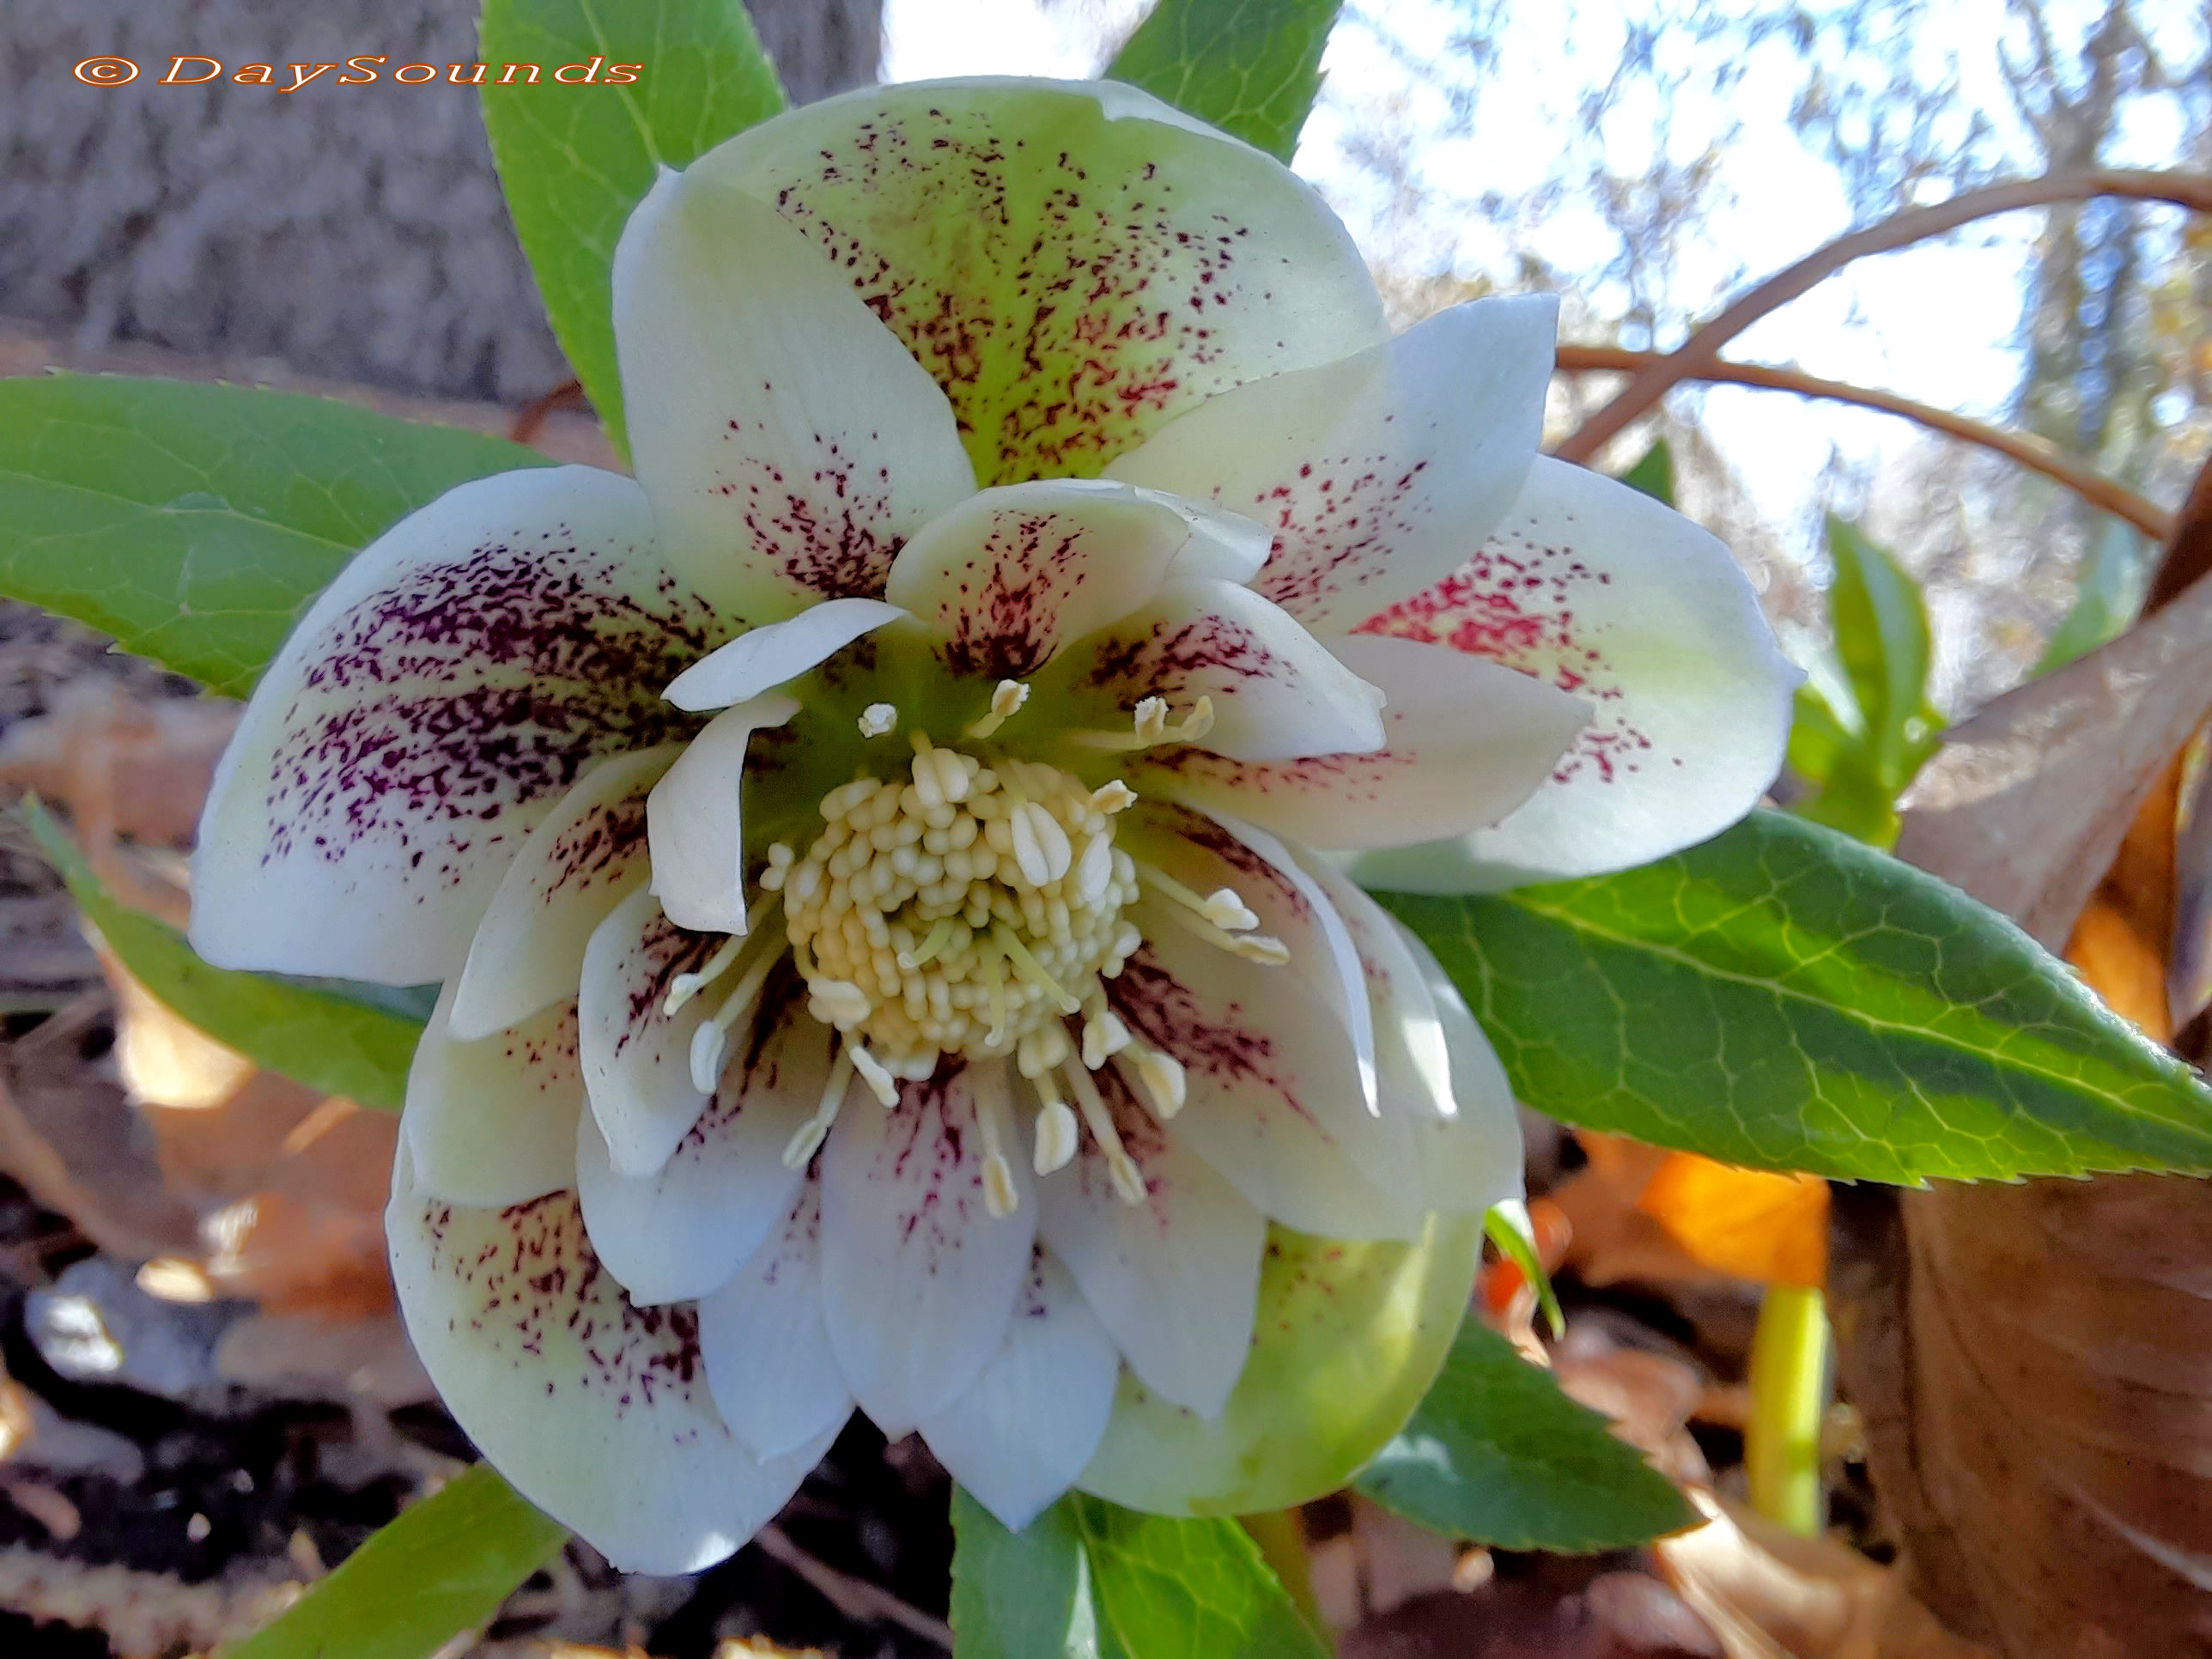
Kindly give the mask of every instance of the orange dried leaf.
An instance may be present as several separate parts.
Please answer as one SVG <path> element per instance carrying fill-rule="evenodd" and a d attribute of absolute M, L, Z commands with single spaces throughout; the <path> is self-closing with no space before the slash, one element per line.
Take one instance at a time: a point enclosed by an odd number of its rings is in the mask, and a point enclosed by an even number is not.
<path fill-rule="evenodd" d="M 1748 1170 L 1718 1163 L 1693 1153 L 1670 1154 L 1645 1187 L 1638 1202 L 1700 1266 L 1763 1284 L 1821 1288 L 1826 1281 L 1829 1186 L 1818 1176 Z"/>

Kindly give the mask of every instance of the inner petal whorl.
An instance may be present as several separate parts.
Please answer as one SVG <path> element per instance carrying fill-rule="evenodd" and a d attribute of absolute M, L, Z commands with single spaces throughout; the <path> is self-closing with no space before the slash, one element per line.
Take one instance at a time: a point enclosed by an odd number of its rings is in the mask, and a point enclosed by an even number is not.
<path fill-rule="evenodd" d="M 817 1016 L 861 1042 L 893 1076 L 927 1078 L 941 1054 L 1011 1055 L 1024 1036 L 1076 1012 L 1099 978 L 1116 975 L 1140 936 L 1121 913 L 1139 894 L 1136 865 L 1114 844 L 1114 820 L 1127 792 L 1091 791 L 1069 773 L 1042 763 L 934 748 L 918 733 L 908 780 L 860 779 L 831 790 L 819 804 L 825 830 L 780 873 L 787 928 Z"/>

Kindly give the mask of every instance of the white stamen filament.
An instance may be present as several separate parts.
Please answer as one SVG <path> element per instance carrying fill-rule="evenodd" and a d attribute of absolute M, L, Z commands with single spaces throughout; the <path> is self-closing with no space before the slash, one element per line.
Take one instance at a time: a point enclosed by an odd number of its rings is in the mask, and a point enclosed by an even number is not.
<path fill-rule="evenodd" d="M 1072 1065 L 1063 1071 L 1079 1105 L 1083 1120 L 1107 1162 L 1109 1177 L 1119 1198 L 1133 1206 L 1146 1203 L 1147 1194 L 1143 1176 L 1122 1145 L 1106 1104 L 1089 1072 Z"/>
<path fill-rule="evenodd" d="M 862 712 L 857 722 L 860 733 L 863 738 L 871 738 L 885 735 L 896 728 L 899 718 L 895 706 L 887 702 L 878 702 L 870 705 Z"/>
<path fill-rule="evenodd" d="M 1160 896 L 1171 900 L 1218 929 L 1233 932 L 1256 928 L 1260 917 L 1234 889 L 1224 885 L 1211 895 L 1204 896 L 1150 863 L 1139 860 L 1134 864 L 1140 883 Z"/>
<path fill-rule="evenodd" d="M 726 1052 L 727 1035 L 732 1027 L 751 1011 L 770 972 L 781 957 L 781 951 L 769 950 L 760 955 L 712 1018 L 694 1030 L 690 1047 L 690 1065 L 692 1084 L 702 1093 L 713 1093 L 718 1086 Z"/>
<path fill-rule="evenodd" d="M 1004 1148 L 1011 1133 L 1006 1102 L 994 1091 L 979 1093 L 977 1116 L 984 1149 L 983 1182 L 987 1212 L 994 1218 L 1004 1218 L 1018 1208 L 1018 1194 Z"/>
<path fill-rule="evenodd" d="M 832 1068 L 816 1113 L 793 1133 L 783 1153 L 781 1160 L 787 1168 L 802 1169 L 818 1150 L 837 1116 L 854 1073 L 854 1063 L 849 1052 L 841 1049 Z"/>
<path fill-rule="evenodd" d="M 1000 681 L 994 692 L 988 713 L 963 728 L 963 736 L 980 740 L 992 737 L 1009 718 L 1022 708 L 1029 697 L 1029 687 L 1021 682 L 1007 679 Z"/>
<path fill-rule="evenodd" d="M 884 1109 L 893 1109 L 898 1103 L 896 1081 L 883 1064 L 860 1043 L 848 1039 L 844 1052 L 850 1056 L 855 1069 Z"/>
<path fill-rule="evenodd" d="M 695 996 L 730 969 L 749 941 L 752 939 L 770 908 L 778 902 L 772 890 L 754 902 L 746 916 L 744 931 L 732 934 L 699 970 L 678 974 L 672 977 L 660 1009 L 664 1018 L 672 1017 Z"/>
<path fill-rule="evenodd" d="M 1216 722 L 1216 713 L 1210 696 L 1200 696 L 1181 722 L 1172 725 L 1168 722 L 1169 706 L 1164 698 L 1154 695 L 1140 700 L 1135 707 L 1131 732 L 1122 732 L 1073 728 L 1062 733 L 1067 739 L 1094 750 L 1124 751 L 1145 749 L 1164 744 L 1195 742 L 1210 733 Z"/>

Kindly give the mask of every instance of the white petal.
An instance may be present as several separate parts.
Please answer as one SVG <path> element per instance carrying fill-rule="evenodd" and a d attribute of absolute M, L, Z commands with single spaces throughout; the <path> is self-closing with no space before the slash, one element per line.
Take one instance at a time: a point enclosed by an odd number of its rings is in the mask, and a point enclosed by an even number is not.
<path fill-rule="evenodd" d="M 1421 891 L 1471 891 L 1631 867 L 1704 840 L 1741 817 L 1780 768 L 1801 672 L 1782 656 L 1746 580 L 1721 542 L 1643 493 L 1577 466 L 1540 459 L 1506 523 L 1457 574 L 1374 620 L 1370 630 L 1451 646 L 1537 675 L 1596 704 L 1596 714 L 1549 780 L 1501 823 L 1454 840 L 1368 856 L 1354 870 L 1365 885 Z"/>
<path fill-rule="evenodd" d="M 1111 1415 L 1120 1366 L 1115 1346 L 1060 1264 L 1039 1250 L 1000 1350 L 975 1383 L 949 1407 L 920 1424 L 921 1433 L 940 1463 L 1006 1528 L 1019 1530 L 1069 1488 L 1097 1449 Z"/>
<path fill-rule="evenodd" d="M 766 204 L 714 179 L 703 161 L 680 174 L 666 171 L 629 218 L 617 251 L 612 276 L 614 322 L 635 464 L 672 565 L 723 605 L 754 624 L 778 620 L 818 599 L 877 596 L 898 544 L 975 488 L 951 408 L 928 375 L 868 308 L 836 266 Z"/>
<path fill-rule="evenodd" d="M 1226 817 L 1142 799 L 1117 842 L 1151 866 L 1200 896 L 1227 889 L 1237 895 L 1258 919 L 1255 932 L 1281 940 L 1290 955 L 1281 971 L 1297 974 L 1334 1013 L 1352 1054 L 1367 1105 L 1374 1107 L 1374 1028 L 1360 964 L 1352 940 L 1326 894 L 1279 839 L 1255 826 Z"/>
<path fill-rule="evenodd" d="M 837 1429 L 854 1403 L 830 1342 L 823 1313 L 819 1262 L 820 1183 L 806 1180 L 782 1223 L 731 1280 L 698 1304 L 699 1334 L 710 1389 L 726 1422 L 756 1455 L 772 1457 Z"/>
<path fill-rule="evenodd" d="M 410 1066 L 402 1127 L 421 1188 L 453 1203 L 502 1206 L 574 1185 L 574 1138 L 585 1099 L 573 995 L 509 1028 L 472 1041 L 456 1040 L 448 1024 L 456 989 L 447 985 L 423 1031 Z"/>
<path fill-rule="evenodd" d="M 386 1221 L 394 1280 L 410 1336 L 444 1403 L 483 1454 L 531 1502 L 580 1534 L 620 1570 L 661 1574 L 695 1572 L 732 1553 L 780 1510 L 834 1438 L 834 1427 L 787 1455 L 759 1462 L 731 1436 L 708 1396 L 690 1309 L 635 1309 L 592 1255 L 574 1197 L 560 1193 L 505 1210 L 458 1208 L 419 1191 L 403 1146 Z"/>
<path fill-rule="evenodd" d="M 595 1248 L 607 1267 L 641 1305 L 697 1299 L 722 1286 L 756 1251 L 787 1211 L 804 1170 L 786 1167 L 781 1155 L 795 1133 L 817 1109 L 829 1073 L 833 1033 L 805 1012 L 796 972 L 785 972 L 763 994 L 758 1021 L 732 1031 L 732 1060 L 714 1097 L 665 1163 L 650 1176 L 628 1176 L 616 1170 L 597 1122 L 586 1113 L 579 1125 L 576 1146 L 577 1189 Z"/>
<path fill-rule="evenodd" d="M 1355 245 L 1316 192 L 1281 165 L 1125 85 L 981 79 L 867 88 L 758 125 L 700 159 L 693 172 L 729 180 L 769 203 L 814 242 L 951 398 L 982 484 L 1091 474 L 1185 410 L 1238 382 L 1331 360 L 1385 338 L 1380 302 Z"/>
<path fill-rule="evenodd" d="M 594 759 L 661 743 L 692 723 L 658 698 L 657 688 L 719 640 L 719 622 L 659 564 L 646 501 L 631 481 L 588 467 L 520 471 L 461 485 L 402 521 L 357 556 L 319 597 L 265 674 L 216 773 L 199 830 L 191 937 L 199 954 L 219 965 L 416 984 L 458 971 L 481 913 L 530 829 Z"/>
<path fill-rule="evenodd" d="M 586 948 L 579 998 L 580 1053 L 591 1111 L 607 1144 L 614 1168 L 627 1176 L 650 1176 L 666 1161 L 704 1110 L 708 1097 L 691 1082 L 691 1035 L 716 1009 L 713 994 L 694 996 L 672 1016 L 663 1013 L 664 1000 L 677 974 L 698 970 L 723 943 L 718 936 L 686 932 L 667 920 L 652 893 L 640 890 L 623 901 L 595 931 Z"/>
<path fill-rule="evenodd" d="M 1460 994 L 1428 949 L 1325 860 L 1308 854 L 1301 862 L 1328 892 L 1357 945 L 1376 1021 L 1379 1093 L 1382 1109 L 1410 1122 L 1417 1170 L 1429 1208 L 1449 1213 L 1485 1212 L 1493 1204 L 1523 1194 L 1524 1155 L 1517 1108 L 1504 1072 Z"/>
<path fill-rule="evenodd" d="M 1159 696 L 1181 719 L 1202 696 L 1212 700 L 1215 723 L 1198 746 L 1237 761 L 1261 761 L 1378 748 L 1384 738 L 1380 694 L 1357 677 L 1291 618 L 1249 589 L 1217 580 L 1171 582 L 1152 603 L 1063 651 L 1037 687 L 1074 724 L 1095 730 L 1127 732 L 1138 702 Z"/>
<path fill-rule="evenodd" d="M 692 742 L 649 795 L 647 815 L 652 867 L 651 887 L 671 918 L 680 927 L 727 934 L 744 932 L 744 845 L 740 805 L 747 747 L 755 731 L 782 725 L 798 712 L 798 702 L 781 693 L 771 693 L 720 713 Z"/>
<path fill-rule="evenodd" d="M 748 701 L 808 672 L 856 639 L 907 614 L 896 605 L 867 599 L 836 599 L 818 603 L 784 621 L 750 629 L 684 672 L 665 690 L 667 700 L 689 711 L 720 709 Z"/>
<path fill-rule="evenodd" d="M 1110 466 L 1109 476 L 1209 501 L 1261 520 L 1273 533 L 1273 555 L 1251 586 L 1318 633 L 1338 633 L 1449 575 L 1501 520 L 1522 489 L 1536 453 L 1554 350 L 1557 301 L 1550 295 L 1473 301 L 1432 316 L 1390 342 L 1316 368 L 1247 383 L 1202 404 Z"/>
<path fill-rule="evenodd" d="M 1066 1266 L 1137 1377 L 1160 1396 L 1210 1419 L 1218 1413 L 1241 1372 L 1250 1343 L 1267 1220 L 1219 1173 L 1133 1099 L 1120 1069 L 1109 1066 L 1097 1078 L 1123 1146 L 1145 1177 L 1146 1203 L 1132 1206 L 1114 1190 L 1104 1157 L 1087 1134 L 1071 1165 L 1038 1180 L 1039 1237 Z"/>
<path fill-rule="evenodd" d="M 986 1209 L 978 1101 L 1006 1103 L 1006 1065 L 994 1060 L 945 1070 L 927 1084 L 901 1083 L 899 1105 L 887 1112 L 862 1095 L 845 1105 L 823 1153 L 822 1270 L 827 1329 L 852 1391 L 878 1428 L 894 1438 L 945 1408 L 971 1385 L 997 1349 L 1027 1271 L 1036 1215 L 1027 1161 L 1007 1147 L 1018 1206 L 1007 1217 L 994 1218 Z"/>
<path fill-rule="evenodd" d="M 665 744 L 606 761 L 588 772 L 534 829 L 500 882 L 474 935 L 452 1000 L 453 1030 L 464 1040 L 489 1036 L 576 994 L 585 949 L 591 934 L 610 911 L 647 879 L 646 793 L 677 759 L 681 746 Z"/>
<path fill-rule="evenodd" d="M 1146 941 L 1106 988 L 1113 1008 L 1138 1037 L 1177 1059 L 1187 1070 L 1188 1101 L 1173 1127 L 1262 1213 L 1300 1231 L 1349 1240 L 1414 1237 L 1421 1228 L 1423 1209 L 1407 1124 L 1397 1116 L 1378 1117 L 1366 1109 L 1354 1054 L 1334 1006 L 1294 974 L 1238 957 L 1190 933 L 1147 899 L 1132 908 Z"/>
<path fill-rule="evenodd" d="M 891 569 L 885 597 L 915 613 L 944 643 L 940 653 L 954 672 L 992 680 L 1026 678 L 1055 654 L 1061 644 L 1125 617 L 1156 596 L 1170 579 L 1204 576 L 1243 584 L 1267 556 L 1267 532 L 1249 520 L 1192 501 L 1103 480 L 1051 480 L 987 489 L 934 521 L 902 550 Z"/>
<path fill-rule="evenodd" d="M 1188 746 L 1131 769 L 1130 781 L 1142 794 L 1151 776 L 1172 793 L 1207 808 L 1242 814 L 1308 845 L 1339 849 L 1394 846 L 1455 835 L 1499 822 L 1546 782 L 1591 715 L 1591 703 L 1513 669 L 1444 647 L 1368 635 L 1331 639 L 1328 647 L 1352 672 L 1384 694 L 1385 746 L 1369 753 L 1331 754 L 1264 763 L 1238 762 Z"/>
<path fill-rule="evenodd" d="M 1432 1207 L 1445 1212 L 1486 1212 L 1493 1205 L 1524 1196 L 1525 1158 L 1518 1114 L 1509 1079 L 1492 1048 L 1459 992 L 1426 948 L 1404 927 L 1393 926 L 1426 981 L 1449 1055 L 1451 1114 L 1433 1126 L 1417 1124 L 1416 1134 Z"/>

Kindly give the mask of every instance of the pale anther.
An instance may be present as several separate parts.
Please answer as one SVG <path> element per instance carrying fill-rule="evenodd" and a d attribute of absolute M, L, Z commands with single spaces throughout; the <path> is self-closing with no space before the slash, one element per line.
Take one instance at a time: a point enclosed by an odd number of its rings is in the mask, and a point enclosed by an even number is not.
<path fill-rule="evenodd" d="M 1143 1176 L 1124 1147 L 1099 1090 L 1088 1072 L 1072 1066 L 1064 1073 L 1080 1107 L 1083 1120 L 1106 1160 L 1111 1183 L 1121 1200 L 1133 1206 L 1145 1203 L 1147 1194 Z"/>
<path fill-rule="evenodd" d="M 1158 742 L 1165 733 L 1170 707 L 1164 697 L 1152 696 L 1142 699 L 1136 704 L 1133 715 L 1134 737 L 1140 744 L 1150 744 Z"/>
<path fill-rule="evenodd" d="M 1043 1103 L 1034 1120 L 1034 1168 L 1038 1175 L 1049 1175 L 1070 1163 L 1078 1151 L 1079 1127 L 1073 1110 L 1056 1094 Z M 1040 1080 L 1041 1091 L 1046 1080 Z"/>
<path fill-rule="evenodd" d="M 1182 1108 L 1187 1099 L 1187 1073 L 1181 1062 L 1166 1053 L 1132 1041 L 1127 1046 L 1139 1081 L 1157 1115 L 1164 1121 L 1173 1118 Z"/>
<path fill-rule="evenodd" d="M 858 987 L 846 981 L 817 978 L 810 982 L 810 1008 L 817 1018 L 842 1029 L 861 1022 L 872 1011 L 870 1000 Z"/>
<path fill-rule="evenodd" d="M 1201 914 L 1216 926 L 1233 933 L 1257 928 L 1260 918 L 1233 889 L 1224 886 L 1206 897 Z"/>
<path fill-rule="evenodd" d="M 851 1057 L 855 1069 L 879 1103 L 887 1109 L 896 1107 L 898 1098 L 896 1082 L 880 1061 L 861 1044 L 848 1042 L 844 1051 Z"/>
<path fill-rule="evenodd" d="M 793 1135 L 781 1157 L 787 1168 L 803 1168 L 821 1146 L 839 1112 L 855 1071 L 851 1054 L 841 1049 L 832 1068 L 816 1113 Z"/>
<path fill-rule="evenodd" d="M 896 708 L 888 702 L 878 702 L 867 706 L 859 717 L 857 724 L 860 735 L 870 738 L 886 735 L 896 726 L 898 717 Z"/>
<path fill-rule="evenodd" d="M 1020 682 L 1007 679 L 1000 681 L 994 692 L 988 713 L 963 728 L 963 735 L 975 739 L 988 738 L 1014 714 L 1024 705 L 1029 695 L 1029 686 Z"/>
<path fill-rule="evenodd" d="M 977 1117 L 983 1145 L 983 1182 L 987 1212 L 994 1218 L 1002 1218 L 1018 1208 L 1018 1196 L 1005 1149 L 1009 1126 L 1006 1121 L 1006 1102 L 997 1094 L 987 1091 L 978 1097 Z"/>
<path fill-rule="evenodd" d="M 1135 792 L 1124 781 L 1115 779 L 1100 787 L 1091 794 L 1088 804 L 1093 810 L 1109 816 L 1120 812 L 1135 802 L 1138 798 Z"/>
<path fill-rule="evenodd" d="M 1122 1020 L 1108 1006 L 1103 992 L 1095 992 L 1085 1005 L 1085 1019 L 1082 1030 L 1082 1060 L 1088 1070 L 1097 1071 L 1112 1054 L 1130 1045 L 1133 1037 Z"/>

